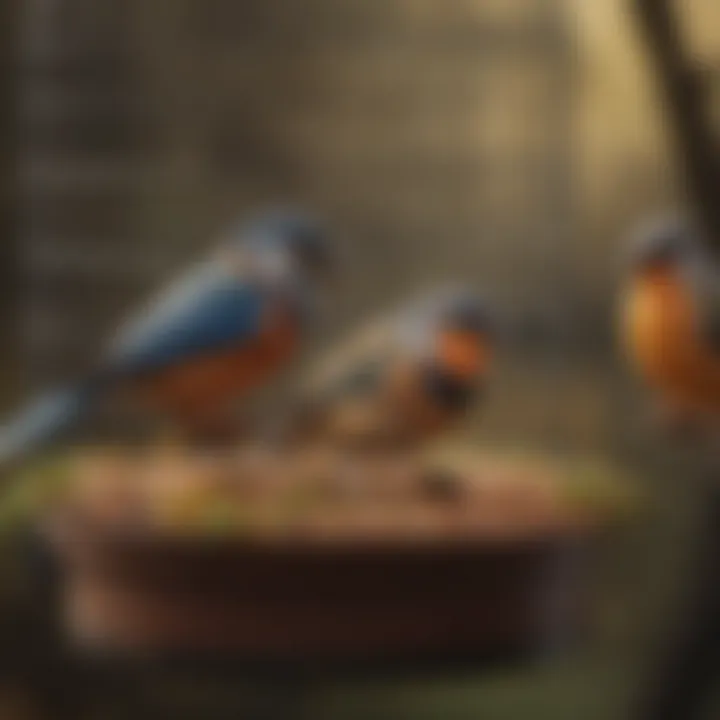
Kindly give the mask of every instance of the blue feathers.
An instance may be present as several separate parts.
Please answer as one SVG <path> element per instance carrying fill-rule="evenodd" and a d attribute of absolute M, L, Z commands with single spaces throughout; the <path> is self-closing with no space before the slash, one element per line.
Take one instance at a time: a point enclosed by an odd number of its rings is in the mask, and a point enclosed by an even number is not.
<path fill-rule="evenodd" d="M 117 334 L 97 364 L 91 380 L 74 389 L 53 393 L 32 404 L 0 431 L 0 465 L 41 449 L 73 427 L 92 411 L 105 392 L 125 388 L 124 383 L 137 377 L 158 374 L 189 361 L 231 349 L 254 348 L 254 343 L 259 342 L 270 310 L 280 305 L 287 311 L 284 315 L 301 322 L 310 280 L 324 265 L 325 249 L 324 237 L 314 222 L 296 214 L 271 215 L 237 235 L 231 247 L 195 268 L 156 297 Z M 277 264 L 284 272 L 275 272 Z"/>
<path fill-rule="evenodd" d="M 59 391 L 45 396 L 28 406 L 9 424 L 0 430 L 0 466 L 4 466 L 18 460 L 38 447 L 47 445 L 60 437 L 66 428 L 71 427 L 82 415 L 93 392 L 88 386 Z"/>
<path fill-rule="evenodd" d="M 253 338 L 260 328 L 268 298 L 260 288 L 231 274 L 230 269 L 218 261 L 203 266 L 177 283 L 148 306 L 140 318 L 121 331 L 111 346 L 105 361 L 110 376 L 119 377 L 157 370 L 181 360 L 238 345 Z"/>
<path fill-rule="evenodd" d="M 99 380 L 73 389 L 58 392 L 45 396 L 25 409 L 0 431 L 0 466 L 17 460 L 53 442 L 89 413 L 104 387 L 114 388 L 124 380 L 143 374 L 155 372 L 197 356 L 252 341 L 261 324 L 268 297 L 256 285 L 231 274 L 230 269 L 216 261 L 202 266 L 172 286 L 148 306 L 139 317 L 120 332 L 98 366 L 94 377 Z"/>

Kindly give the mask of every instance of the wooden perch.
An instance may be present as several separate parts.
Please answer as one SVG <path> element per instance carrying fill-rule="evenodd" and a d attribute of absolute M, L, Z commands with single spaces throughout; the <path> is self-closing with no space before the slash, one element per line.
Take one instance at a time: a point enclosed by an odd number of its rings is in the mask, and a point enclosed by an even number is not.
<path fill-rule="evenodd" d="M 701 222 L 705 227 L 716 252 L 720 252 L 720 155 L 717 138 L 710 122 L 708 87 L 702 71 L 692 60 L 683 42 L 678 20 L 669 0 L 632 0 L 639 25 L 651 55 L 651 60 L 656 70 L 667 111 L 667 116 L 676 152 L 680 161 L 690 201 L 694 204 Z"/>

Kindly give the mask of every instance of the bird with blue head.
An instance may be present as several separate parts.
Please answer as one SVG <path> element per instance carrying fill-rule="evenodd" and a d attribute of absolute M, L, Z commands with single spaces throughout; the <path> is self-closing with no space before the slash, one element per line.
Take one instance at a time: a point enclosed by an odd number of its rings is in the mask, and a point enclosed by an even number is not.
<path fill-rule="evenodd" d="M 0 467 L 41 451 L 93 417 L 94 412 L 114 398 L 159 415 L 187 431 L 207 426 L 256 389 L 269 383 L 292 360 L 313 319 L 316 291 L 331 271 L 331 250 L 321 223 L 304 213 L 292 210 L 274 210 L 239 226 L 205 259 L 163 289 L 125 322 L 99 357 L 91 373 L 63 389 L 45 394 L 15 415 L 0 430 Z"/>

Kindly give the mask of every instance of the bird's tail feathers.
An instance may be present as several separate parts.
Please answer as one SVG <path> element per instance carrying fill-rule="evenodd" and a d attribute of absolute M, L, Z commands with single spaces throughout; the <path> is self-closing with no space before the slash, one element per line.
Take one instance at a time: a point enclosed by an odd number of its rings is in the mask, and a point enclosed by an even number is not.
<path fill-rule="evenodd" d="M 30 403 L 4 425 L 0 427 L 0 468 L 6 468 L 36 453 L 40 452 L 59 439 L 81 419 L 90 403 L 90 398 L 97 390 L 97 385 L 94 381 L 49 393 Z"/>

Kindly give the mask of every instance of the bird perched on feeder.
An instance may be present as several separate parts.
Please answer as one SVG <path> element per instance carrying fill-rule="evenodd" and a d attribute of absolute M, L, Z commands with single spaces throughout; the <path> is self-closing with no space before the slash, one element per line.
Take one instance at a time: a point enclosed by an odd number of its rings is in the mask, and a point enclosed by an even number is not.
<path fill-rule="evenodd" d="M 621 301 L 621 320 L 623 340 L 631 360 L 649 385 L 658 392 L 666 408 L 675 418 L 713 424 L 720 420 L 720 266 L 704 244 L 699 230 L 687 219 L 677 218 L 658 223 L 640 233 L 632 249 L 630 269 Z"/>
<path fill-rule="evenodd" d="M 326 440 L 332 444 L 360 448 L 409 447 L 430 439 L 454 425 L 469 409 L 486 385 L 492 357 L 493 331 L 489 311 L 477 295 L 465 289 L 451 289 L 420 297 L 395 313 L 371 324 L 354 334 L 314 368 L 305 384 L 300 413 L 295 423 L 300 437 Z"/>
<path fill-rule="evenodd" d="M 212 422 L 213 417 L 269 380 L 291 360 L 311 317 L 319 287 L 330 266 L 330 253 L 325 234 L 315 220 L 295 211 L 273 211 L 233 231 L 210 256 L 155 297 L 116 334 L 92 372 L 78 383 L 40 398 L 11 419 L 0 431 L 0 466 L 16 461 L 54 441 L 92 415 L 99 406 L 120 395 L 125 402 L 162 415 L 187 430 Z"/>

